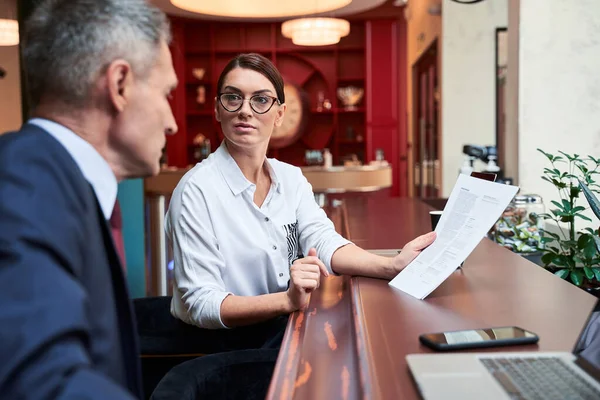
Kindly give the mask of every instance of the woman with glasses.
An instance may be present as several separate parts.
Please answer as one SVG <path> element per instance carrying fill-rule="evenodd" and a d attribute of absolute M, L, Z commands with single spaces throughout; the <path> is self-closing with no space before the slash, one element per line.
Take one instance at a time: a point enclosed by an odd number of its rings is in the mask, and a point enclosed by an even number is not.
<path fill-rule="evenodd" d="M 283 79 L 273 64 L 263 56 L 256 54 L 242 54 L 230 60 L 218 79 L 215 113 L 224 133 L 224 140 L 218 150 L 188 172 L 179 183 L 173 194 L 167 217 L 167 230 L 174 252 L 174 291 L 171 309 L 173 315 L 189 324 L 212 329 L 239 327 L 254 324 L 285 315 L 307 306 L 310 293 L 319 287 L 320 280 L 332 273 L 368 276 L 391 279 L 427 246 L 434 240 L 434 233 L 421 236 L 407 244 L 396 258 L 381 257 L 363 250 L 339 235 L 322 209 L 316 204 L 311 187 L 299 168 L 266 157 L 269 140 L 274 129 L 282 124 L 286 109 Z"/>

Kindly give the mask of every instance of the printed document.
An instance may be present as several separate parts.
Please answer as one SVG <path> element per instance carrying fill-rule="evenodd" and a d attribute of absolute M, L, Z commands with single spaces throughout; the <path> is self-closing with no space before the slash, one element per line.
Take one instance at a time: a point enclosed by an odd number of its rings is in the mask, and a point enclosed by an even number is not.
<path fill-rule="evenodd" d="M 517 192 L 519 187 L 496 183 L 461 174 L 454 187 L 435 230 L 438 236 L 433 244 L 424 250 L 388 284 L 419 299 L 423 299 L 428 295 L 450 276 L 453 271 L 465 260 L 499 218 Z"/>

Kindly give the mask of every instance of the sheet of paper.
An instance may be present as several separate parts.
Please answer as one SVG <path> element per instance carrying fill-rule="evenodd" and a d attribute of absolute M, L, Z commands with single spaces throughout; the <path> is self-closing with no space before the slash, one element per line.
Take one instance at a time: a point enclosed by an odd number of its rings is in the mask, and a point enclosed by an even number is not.
<path fill-rule="evenodd" d="M 491 182 L 461 174 L 458 179 L 453 189 L 436 228 L 437 237 L 433 244 L 427 248 L 417 257 L 388 284 L 417 298 L 423 299 L 441 284 L 468 256 L 479 243 L 498 219 L 518 191 L 518 187 Z"/>

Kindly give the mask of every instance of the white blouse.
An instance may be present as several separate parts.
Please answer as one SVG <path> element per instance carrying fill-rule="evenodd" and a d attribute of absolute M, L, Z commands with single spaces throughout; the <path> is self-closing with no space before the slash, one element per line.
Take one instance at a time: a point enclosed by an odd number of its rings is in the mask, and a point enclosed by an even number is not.
<path fill-rule="evenodd" d="M 272 185 L 262 206 L 258 207 L 253 201 L 256 186 L 246 179 L 223 143 L 218 150 L 185 174 L 173 193 L 166 219 L 166 232 L 172 246 L 174 257 L 174 284 L 171 311 L 174 316 L 190 324 L 209 329 L 226 328 L 220 317 L 220 305 L 227 295 L 250 296 L 286 291 L 288 286 L 290 264 L 307 254 L 310 248 L 316 248 L 317 254 L 331 273 L 331 257 L 336 250 L 350 242 L 336 232 L 333 224 L 315 201 L 311 186 L 298 168 L 274 159 L 267 159 Z"/>

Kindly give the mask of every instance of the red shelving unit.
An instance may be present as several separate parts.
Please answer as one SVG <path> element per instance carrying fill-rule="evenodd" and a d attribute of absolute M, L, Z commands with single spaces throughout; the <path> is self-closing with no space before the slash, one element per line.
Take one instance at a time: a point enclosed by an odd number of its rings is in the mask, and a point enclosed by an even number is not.
<path fill-rule="evenodd" d="M 281 23 L 228 23 L 172 18 L 174 36 L 172 50 L 176 71 L 181 81 L 177 89 L 172 103 L 179 128 L 178 134 L 168 138 L 167 157 L 169 165 L 183 167 L 194 163 L 192 147 L 195 135 L 201 133 L 210 139 L 213 152 L 218 147 L 222 139 L 220 128 L 214 117 L 216 86 L 219 73 L 230 59 L 239 53 L 254 52 L 262 54 L 272 60 L 278 68 L 286 81 L 299 87 L 308 101 L 306 130 L 296 141 L 288 146 L 269 150 L 269 156 L 298 166 L 305 165 L 304 155 L 306 150 L 329 148 L 333 155 L 333 164 L 341 164 L 345 158 L 354 154 L 366 164 L 374 158 L 373 141 L 380 143 L 373 135 L 373 118 L 369 119 L 370 111 L 389 107 L 381 102 L 390 100 L 390 96 L 398 96 L 398 89 L 394 88 L 384 96 L 371 92 L 371 85 L 389 88 L 391 82 L 397 81 L 399 72 L 397 64 L 383 69 L 381 74 L 374 70 L 382 60 L 373 58 L 372 54 L 379 57 L 380 52 L 373 53 L 371 46 L 395 46 L 393 25 L 397 24 L 397 20 L 352 21 L 350 34 L 335 45 L 319 47 L 297 46 L 280 34 Z M 337 87 L 356 86 L 365 89 L 365 93 L 357 108 L 352 110 L 345 109 L 336 95 Z M 397 119 L 383 131 L 379 129 L 374 135 L 398 135 L 397 111 L 392 117 Z M 320 91 L 331 103 L 331 109 L 316 110 Z M 385 146 L 386 158 L 391 159 L 398 156 L 398 149 Z M 204 103 L 200 104 L 198 100 L 200 86 L 204 91 Z M 193 72 L 200 69 L 205 72 L 200 78 Z M 379 36 L 373 37 L 374 32 Z"/>

